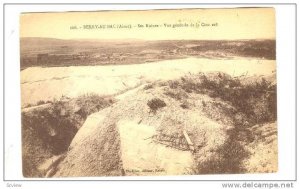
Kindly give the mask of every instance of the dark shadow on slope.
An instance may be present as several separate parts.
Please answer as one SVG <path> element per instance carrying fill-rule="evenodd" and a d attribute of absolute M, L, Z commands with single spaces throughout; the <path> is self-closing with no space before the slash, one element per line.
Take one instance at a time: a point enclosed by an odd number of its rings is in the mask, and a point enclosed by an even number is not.
<path fill-rule="evenodd" d="M 65 152 L 68 148 L 73 138 L 89 114 L 96 112 L 112 104 L 112 101 L 96 95 L 85 95 L 74 99 L 67 99 L 53 102 L 50 107 L 39 109 L 34 109 L 28 112 L 22 112 L 22 159 L 23 173 L 24 177 L 42 177 L 45 175 L 37 167 L 46 160 L 54 155 L 59 155 Z"/>
<path fill-rule="evenodd" d="M 234 130 L 227 131 L 229 136 L 225 143 L 217 149 L 215 155 L 210 158 L 207 160 L 198 164 L 197 167 L 197 171 L 196 169 L 197 174 L 232 174 L 245 173 L 246 171 L 242 164 L 243 160 L 248 158 L 249 157 L 249 153 L 240 142 L 236 140 L 236 135 L 238 135 L 237 131 L 233 129 Z"/>

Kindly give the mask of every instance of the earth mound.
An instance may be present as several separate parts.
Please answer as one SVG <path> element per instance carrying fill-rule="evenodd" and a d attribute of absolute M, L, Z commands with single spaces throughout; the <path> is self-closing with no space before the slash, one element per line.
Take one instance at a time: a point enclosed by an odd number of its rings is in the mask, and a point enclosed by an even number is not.
<path fill-rule="evenodd" d="M 113 104 L 89 116 L 81 128 L 77 132 L 63 157 L 50 171 L 54 177 L 85 176 L 160 175 L 176 175 L 191 174 L 273 172 L 277 171 L 277 159 L 272 157 L 277 153 L 276 113 L 276 83 L 273 76 L 261 77 L 235 77 L 219 72 L 213 73 L 187 75 L 176 80 L 152 82 L 120 95 L 116 97 L 117 101 Z M 262 159 L 257 158 L 259 154 L 270 154 Z M 270 130 L 269 134 L 260 134 Z"/>

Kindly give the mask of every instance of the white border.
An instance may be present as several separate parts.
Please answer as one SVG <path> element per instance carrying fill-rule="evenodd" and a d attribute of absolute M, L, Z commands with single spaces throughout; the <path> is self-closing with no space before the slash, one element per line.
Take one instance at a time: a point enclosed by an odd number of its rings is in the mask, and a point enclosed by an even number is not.
<path fill-rule="evenodd" d="M 167 180 L 178 179 L 221 180 L 291 180 L 295 179 L 294 171 L 295 167 L 295 86 L 295 24 L 295 8 L 291 5 L 275 5 L 276 13 L 277 56 L 277 63 L 278 101 L 278 128 L 279 150 L 279 172 L 274 174 L 256 174 L 234 175 L 208 175 L 181 177 L 131 177 L 128 179 L 160 179 Z M 80 6 L 72 5 L 33 5 L 6 5 L 5 16 L 6 19 L 5 24 L 5 75 L 5 98 L 6 128 L 5 139 L 6 175 L 5 179 L 19 180 L 23 180 L 21 172 L 21 151 L 20 102 L 19 49 L 19 14 L 22 12 L 62 11 L 77 11 L 106 10 L 151 9 L 188 8 L 198 8 L 237 7 L 246 6 L 242 5 L 218 5 L 214 6 L 210 5 L 146 5 L 148 6 L 140 5 L 129 6 L 119 5 L 78 5 Z M 84 179 L 94 179 L 99 180 L 103 179 L 107 180 L 116 178 L 101 178 L 81 178 Z M 264 7 L 270 7 L 269 4 Z M 247 5 L 252 7 L 255 5 Z M 73 178 L 67 178 L 68 180 Z"/>

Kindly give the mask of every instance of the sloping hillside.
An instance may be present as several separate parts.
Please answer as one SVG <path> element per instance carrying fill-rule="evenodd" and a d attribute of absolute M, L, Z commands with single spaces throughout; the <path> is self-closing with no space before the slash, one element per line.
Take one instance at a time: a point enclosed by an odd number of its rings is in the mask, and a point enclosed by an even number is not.
<path fill-rule="evenodd" d="M 112 105 L 96 113 L 90 115 L 74 137 L 68 149 L 58 163 L 50 168 L 45 176 L 63 177 L 68 176 L 99 176 L 144 175 L 175 175 L 192 174 L 273 172 L 277 171 L 276 97 L 276 83 L 272 77 L 243 78 L 243 77 L 234 78 L 228 75 L 219 73 L 189 75 L 176 80 L 156 82 L 141 86 L 127 95 L 123 94 L 121 98 Z"/>

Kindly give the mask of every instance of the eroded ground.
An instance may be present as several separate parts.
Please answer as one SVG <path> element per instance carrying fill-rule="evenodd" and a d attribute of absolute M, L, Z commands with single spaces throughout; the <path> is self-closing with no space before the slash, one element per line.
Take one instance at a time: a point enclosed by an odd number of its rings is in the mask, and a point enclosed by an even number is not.
<path fill-rule="evenodd" d="M 32 104 L 30 108 L 23 109 L 23 162 L 25 170 L 36 170 L 33 172 L 23 170 L 24 176 L 31 177 L 106 176 L 207 174 L 216 173 L 242 173 L 277 172 L 276 88 L 275 62 L 271 60 L 238 58 L 229 60 L 219 60 L 188 58 L 190 59 L 172 60 L 146 64 L 132 65 L 42 68 L 36 67 L 24 69 L 21 73 L 22 107 Z M 74 129 L 62 151 L 55 151 L 56 147 L 63 142 L 64 134 L 70 128 Z M 184 133 L 188 135 L 193 144 L 193 150 L 187 143 Z M 86 96 L 82 99 L 79 95 L 95 93 L 93 98 Z M 34 106 L 45 103 L 45 105 Z"/>

